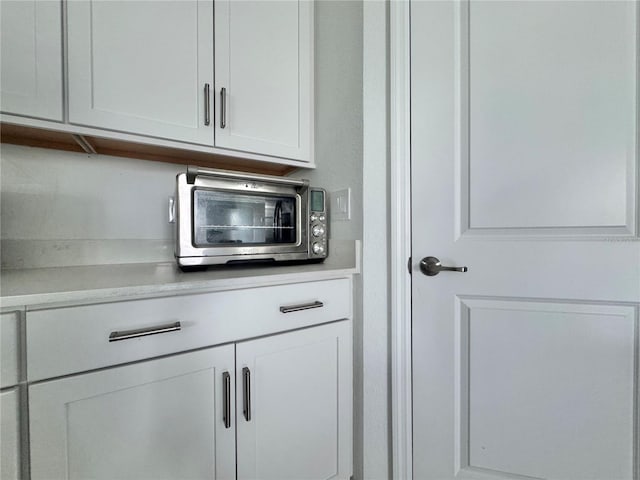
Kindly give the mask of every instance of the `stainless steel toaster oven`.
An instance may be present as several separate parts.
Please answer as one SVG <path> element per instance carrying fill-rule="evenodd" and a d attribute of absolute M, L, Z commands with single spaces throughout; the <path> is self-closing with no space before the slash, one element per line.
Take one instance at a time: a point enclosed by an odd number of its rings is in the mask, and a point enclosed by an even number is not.
<path fill-rule="evenodd" d="M 309 181 L 282 177 L 248 174 L 188 166 L 187 172 L 178 174 L 174 209 L 176 229 L 175 256 L 180 267 L 195 267 L 215 264 L 280 261 L 322 261 L 328 255 L 328 223 L 327 196 L 324 189 L 309 186 Z"/>

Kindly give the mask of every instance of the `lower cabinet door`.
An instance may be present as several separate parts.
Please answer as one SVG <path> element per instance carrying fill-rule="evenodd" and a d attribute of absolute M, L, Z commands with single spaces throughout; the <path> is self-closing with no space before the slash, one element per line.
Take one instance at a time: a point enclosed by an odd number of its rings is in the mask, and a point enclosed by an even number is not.
<path fill-rule="evenodd" d="M 18 391 L 17 387 L 0 392 L 0 479 L 5 480 L 12 480 L 20 478 L 19 433 L 19 412 Z"/>
<path fill-rule="evenodd" d="M 228 345 L 40 383 L 29 386 L 31 461 L 31 479 L 39 479 L 231 479 L 235 478 L 235 424 L 234 345 Z"/>
<path fill-rule="evenodd" d="M 351 323 L 347 320 L 236 344 L 237 425 L 238 479 L 283 480 L 348 479 L 352 473 L 352 346 Z"/>

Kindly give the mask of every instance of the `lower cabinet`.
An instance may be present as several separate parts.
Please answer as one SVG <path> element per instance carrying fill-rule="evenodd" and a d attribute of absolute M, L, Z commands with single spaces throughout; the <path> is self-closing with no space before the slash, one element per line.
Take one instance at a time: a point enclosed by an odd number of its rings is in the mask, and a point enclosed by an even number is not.
<path fill-rule="evenodd" d="M 1 392 L 0 395 L 0 479 L 5 480 L 11 480 L 20 478 L 19 433 L 19 415 L 18 386 Z"/>
<path fill-rule="evenodd" d="M 352 471 L 352 354 L 351 321 L 345 320 L 275 335 L 32 384 L 29 388 L 31 471 L 32 479 L 242 479 L 348 479 Z"/>
<path fill-rule="evenodd" d="M 237 432 L 238 479 L 285 480 L 316 479 L 348 479 L 352 472 L 352 355 L 351 324 L 348 320 L 236 344 Z"/>
<path fill-rule="evenodd" d="M 234 345 L 228 345 L 50 381 L 29 386 L 31 463 L 31 479 L 38 479 L 205 479 L 235 479 L 235 433 L 232 426 L 226 427 L 223 417 L 225 404 L 223 382 L 225 371 L 233 380 L 234 364 Z M 234 390 L 232 383 L 228 391 L 232 397 Z"/>
<path fill-rule="evenodd" d="M 0 480 L 16 480 L 21 478 L 22 454 L 21 447 L 21 424 L 22 414 L 20 410 L 21 396 L 23 389 L 21 382 L 21 374 L 19 348 L 19 330 L 20 316 L 18 312 L 8 312 L 0 314 L 0 462 Z"/>

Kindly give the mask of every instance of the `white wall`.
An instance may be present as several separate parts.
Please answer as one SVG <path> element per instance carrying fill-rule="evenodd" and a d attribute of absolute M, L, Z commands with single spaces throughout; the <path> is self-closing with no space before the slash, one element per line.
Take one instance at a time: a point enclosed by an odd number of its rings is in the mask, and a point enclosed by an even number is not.
<path fill-rule="evenodd" d="M 332 221 L 332 238 L 349 239 L 363 239 L 363 273 L 356 283 L 355 343 L 355 479 L 380 480 L 391 478 L 390 404 L 389 291 L 388 276 L 389 226 L 388 77 L 388 4 L 384 0 L 346 1 L 320 1 L 316 5 L 316 161 L 319 167 L 315 172 L 300 172 L 331 192 L 348 187 L 352 189 L 352 218 L 350 222 Z"/>
<path fill-rule="evenodd" d="M 300 170 L 291 176 L 309 178 L 313 184 L 327 188 L 330 196 L 332 192 L 351 187 L 351 221 L 337 221 L 332 218 L 330 237 L 336 239 L 353 240 L 362 238 L 362 1 L 316 0 L 315 9 L 315 159 L 318 166 L 316 170 Z"/>
<path fill-rule="evenodd" d="M 327 187 L 330 193 L 343 188 L 351 187 L 352 219 L 348 222 L 331 220 L 331 237 L 335 239 L 363 239 L 363 273 L 356 283 L 355 362 L 355 479 L 381 480 L 390 478 L 390 371 L 388 285 L 389 164 L 387 115 L 388 109 L 387 4 L 384 0 L 346 1 L 319 0 L 316 4 L 316 154 L 317 171 L 299 171 L 294 176 L 310 178 L 314 184 Z"/>
<path fill-rule="evenodd" d="M 329 194 L 347 188 L 351 188 L 351 220 L 339 221 L 331 217 L 330 240 L 362 240 L 362 147 L 362 39 L 363 5 L 361 1 L 316 0 L 315 16 L 315 154 L 317 169 L 295 172 L 292 176 L 309 178 L 313 184 L 327 188 Z M 363 365 L 362 278 L 356 277 L 354 285 L 354 479 L 368 478 L 363 472 L 364 464 L 364 430 Z"/>
<path fill-rule="evenodd" d="M 173 195 L 176 173 L 185 170 L 184 166 L 145 161 L 2 144 L 0 151 L 0 238 L 2 242 L 2 268 L 13 268 L 100 263 L 121 263 L 155 261 L 171 261 L 173 257 L 173 232 L 167 214 L 168 196 Z"/>

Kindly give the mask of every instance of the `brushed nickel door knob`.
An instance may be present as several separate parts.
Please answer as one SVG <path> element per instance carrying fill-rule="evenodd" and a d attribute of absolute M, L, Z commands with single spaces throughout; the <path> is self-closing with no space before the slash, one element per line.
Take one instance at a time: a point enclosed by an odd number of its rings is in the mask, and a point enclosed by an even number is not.
<path fill-rule="evenodd" d="M 423 258 L 420 262 L 420 269 L 422 273 L 428 276 L 434 276 L 438 274 L 442 271 L 467 272 L 468 270 L 467 266 L 459 267 L 453 267 L 443 266 L 438 258 L 430 256 Z"/>

